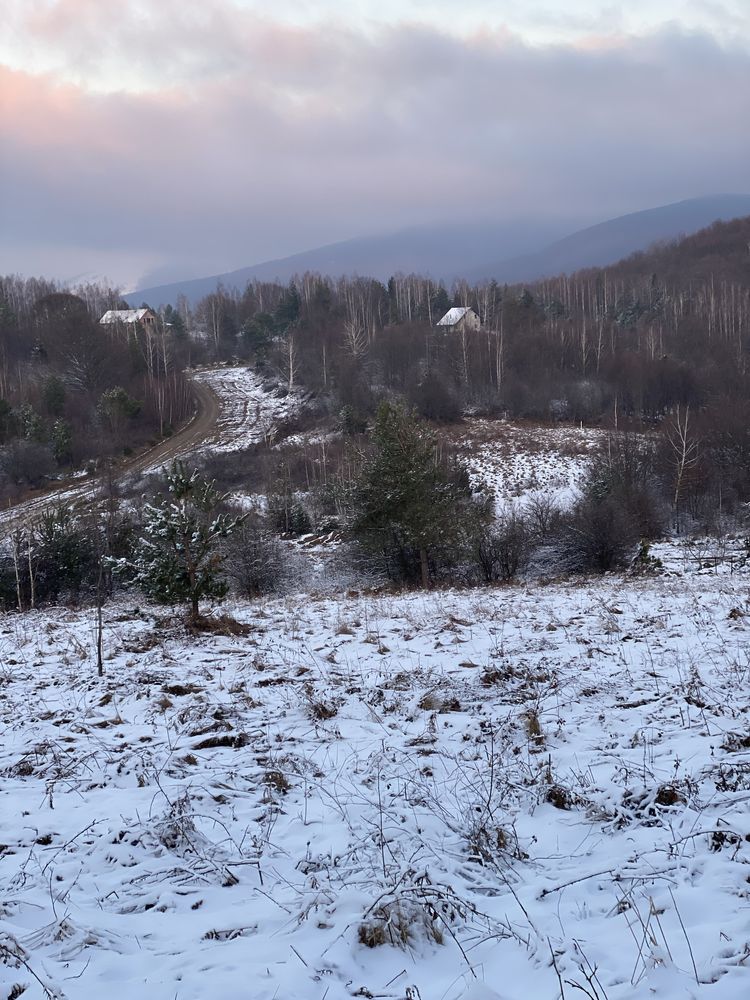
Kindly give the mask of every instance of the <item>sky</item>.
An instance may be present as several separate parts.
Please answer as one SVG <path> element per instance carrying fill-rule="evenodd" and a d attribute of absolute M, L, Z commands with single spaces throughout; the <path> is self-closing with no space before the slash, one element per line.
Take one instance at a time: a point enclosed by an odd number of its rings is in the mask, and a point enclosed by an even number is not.
<path fill-rule="evenodd" d="M 572 227 L 695 196 L 750 191 L 750 0 L 564 0 L 197 0 L 3 0 L 3 30 L 0 34 L 0 272 L 53 277 L 65 281 L 104 276 L 125 289 L 230 270 L 343 239 L 445 221 L 555 218 Z"/>

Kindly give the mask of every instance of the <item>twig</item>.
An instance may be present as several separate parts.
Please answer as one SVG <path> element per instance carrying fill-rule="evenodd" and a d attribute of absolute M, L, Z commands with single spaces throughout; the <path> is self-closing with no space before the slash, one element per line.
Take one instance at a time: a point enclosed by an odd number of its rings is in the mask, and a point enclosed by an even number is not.
<path fill-rule="evenodd" d="M 308 964 L 293 945 L 290 944 L 290 947 L 296 956 L 305 967 L 309 968 Z"/>
<path fill-rule="evenodd" d="M 102 821 L 98 820 L 94 820 L 59 847 L 51 858 L 45 864 L 42 869 L 42 873 L 45 873 L 47 868 L 53 863 L 60 852 L 64 850 L 77 839 Z"/>
<path fill-rule="evenodd" d="M 555 970 L 560 988 L 561 1000 L 565 1000 L 564 984 L 557 963 L 553 948 L 549 937 L 547 937 L 547 941 L 551 956 L 554 970 Z"/>
<path fill-rule="evenodd" d="M 695 976 L 696 984 L 699 984 L 699 979 L 697 971 L 697 968 L 691 943 L 673 893 L 670 886 L 668 889 L 684 936 L 687 944 Z"/>
<path fill-rule="evenodd" d="M 603 875 L 614 875 L 614 869 L 606 869 L 600 871 L 579 877 L 551 888 L 542 889 L 539 898 L 544 898 L 548 895 L 562 890 L 568 887 L 586 880 Z"/>

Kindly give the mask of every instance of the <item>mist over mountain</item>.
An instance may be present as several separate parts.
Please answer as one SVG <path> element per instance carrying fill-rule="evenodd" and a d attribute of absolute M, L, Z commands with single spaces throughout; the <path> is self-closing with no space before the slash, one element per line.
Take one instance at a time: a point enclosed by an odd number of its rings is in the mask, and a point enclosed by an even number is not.
<path fill-rule="evenodd" d="M 750 215 L 750 195 L 720 195 L 683 201 L 622 216 L 578 231 L 537 252 L 482 265 L 475 269 L 468 269 L 465 275 L 469 280 L 494 279 L 507 283 L 528 282 L 589 267 L 612 264 L 637 251 L 646 249 L 655 243 L 694 233 L 716 221 L 725 221 Z"/>
<path fill-rule="evenodd" d="M 750 195 L 730 194 L 691 199 L 622 216 L 563 235 L 561 222 L 468 223 L 416 228 L 376 237 L 365 237 L 339 242 L 275 260 L 263 262 L 226 273 L 139 289 L 123 297 L 133 306 L 145 301 L 154 306 L 173 303 L 183 294 L 192 305 L 221 285 L 242 290 L 250 279 L 287 282 L 294 276 L 308 271 L 330 276 L 367 275 L 384 281 L 394 273 L 417 273 L 450 283 L 458 277 L 475 281 L 494 278 L 500 283 L 527 282 L 588 267 L 608 265 L 657 242 L 693 233 L 714 222 L 750 215 Z"/>
<path fill-rule="evenodd" d="M 183 293 L 191 304 L 215 290 L 218 284 L 243 289 L 248 281 L 253 279 L 286 283 L 294 276 L 309 271 L 331 276 L 363 275 L 385 281 L 394 273 L 418 273 L 449 282 L 471 270 L 479 270 L 491 259 L 532 252 L 569 232 L 571 223 L 520 220 L 504 223 L 459 223 L 411 228 L 388 234 L 341 241 L 282 258 L 268 261 L 212 276 L 162 284 L 137 290 L 125 296 L 126 301 L 138 305 L 145 300 L 154 305 L 173 303 Z"/>

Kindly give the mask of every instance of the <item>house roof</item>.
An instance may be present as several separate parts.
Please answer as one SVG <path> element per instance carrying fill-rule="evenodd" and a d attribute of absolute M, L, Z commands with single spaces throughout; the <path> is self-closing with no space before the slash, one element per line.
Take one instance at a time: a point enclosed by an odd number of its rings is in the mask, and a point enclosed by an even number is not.
<path fill-rule="evenodd" d="M 454 307 L 449 310 L 437 324 L 439 326 L 453 326 L 459 323 L 462 318 L 468 313 L 473 311 L 467 307 Z"/>
<path fill-rule="evenodd" d="M 139 322 L 151 311 L 145 308 L 140 309 L 118 310 L 110 310 L 105 313 L 100 320 L 100 324 L 111 324 L 118 323 L 131 324 Z"/>

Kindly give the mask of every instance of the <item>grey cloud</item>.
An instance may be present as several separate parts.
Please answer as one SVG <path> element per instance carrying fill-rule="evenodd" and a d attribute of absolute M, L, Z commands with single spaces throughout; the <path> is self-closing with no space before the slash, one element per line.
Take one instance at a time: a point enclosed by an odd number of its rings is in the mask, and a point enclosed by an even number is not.
<path fill-rule="evenodd" d="M 12 269 L 13 246 L 33 240 L 47 247 L 78 244 L 96 251 L 142 252 L 150 268 L 154 258 L 220 270 L 375 230 L 462 216 L 545 215 L 595 218 L 704 193 L 746 189 L 750 141 L 750 52 L 740 47 L 726 48 L 706 35 L 669 30 L 599 48 L 529 47 L 501 33 L 465 40 L 417 26 L 386 29 L 375 35 L 262 25 L 251 39 L 241 32 L 229 41 L 231 25 L 217 26 L 206 44 L 219 62 L 225 38 L 230 70 L 198 80 L 190 88 L 140 94 L 97 95 L 70 89 L 63 100 L 51 80 L 14 74 L 0 84 L 20 94 L 27 111 L 0 122 L 3 152 L 4 228 L 1 270 Z"/>

